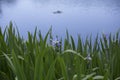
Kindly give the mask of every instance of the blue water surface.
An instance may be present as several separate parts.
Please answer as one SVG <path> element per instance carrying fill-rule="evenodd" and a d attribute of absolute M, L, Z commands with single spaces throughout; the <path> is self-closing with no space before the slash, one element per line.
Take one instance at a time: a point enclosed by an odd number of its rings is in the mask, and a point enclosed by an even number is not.
<path fill-rule="evenodd" d="M 34 32 L 36 25 L 38 29 L 40 29 L 44 36 L 49 29 L 52 25 L 53 32 L 53 36 L 55 36 L 57 35 L 64 38 L 66 33 L 66 29 L 68 29 L 69 33 L 70 34 L 76 38 L 79 33 L 83 38 L 88 35 L 91 35 L 91 33 L 94 37 L 98 32 L 99 34 L 103 33 L 107 34 L 111 32 L 113 33 L 117 31 L 120 27 L 120 0 L 0 0 L 0 26 L 2 27 L 3 31 L 7 24 L 8 25 L 11 20 L 15 26 L 16 24 L 20 32 L 23 37 L 27 38 L 27 31 Z"/>

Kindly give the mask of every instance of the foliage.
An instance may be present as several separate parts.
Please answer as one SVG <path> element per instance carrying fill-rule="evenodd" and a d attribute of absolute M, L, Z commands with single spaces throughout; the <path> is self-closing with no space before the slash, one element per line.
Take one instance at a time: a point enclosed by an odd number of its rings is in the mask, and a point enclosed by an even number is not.
<path fill-rule="evenodd" d="M 78 42 L 76 46 L 75 43 L 77 42 L 75 42 L 73 37 L 68 35 L 70 34 L 66 30 L 66 38 L 62 41 L 64 41 L 64 45 L 56 46 L 58 47 L 49 44 L 48 41 L 50 35 L 50 38 L 53 38 L 52 33 L 52 28 L 48 31 L 45 37 L 42 36 L 41 32 L 37 33 L 37 27 L 35 30 L 34 34 L 31 34 L 29 31 L 27 40 L 25 40 L 21 37 L 19 32 L 18 29 L 13 28 L 13 25 L 11 21 L 10 24 L 2 33 L 1 27 L 0 30 L 0 80 L 104 80 L 118 80 L 120 77 L 120 62 L 119 64 L 120 58 L 120 38 L 119 31 L 115 34 L 114 35 L 110 34 L 107 37 L 104 33 L 100 38 L 97 34 L 97 36 L 93 41 L 91 37 L 87 37 L 85 41 L 82 41 L 82 39 L 78 34 Z"/>

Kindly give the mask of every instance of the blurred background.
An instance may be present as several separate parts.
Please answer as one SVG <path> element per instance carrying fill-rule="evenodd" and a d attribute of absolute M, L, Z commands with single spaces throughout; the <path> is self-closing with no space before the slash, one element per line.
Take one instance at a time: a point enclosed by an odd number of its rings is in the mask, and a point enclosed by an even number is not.
<path fill-rule="evenodd" d="M 11 20 L 15 26 L 17 26 L 22 36 L 26 38 L 27 36 L 27 31 L 34 32 L 36 26 L 44 35 L 48 31 L 51 26 L 52 26 L 54 36 L 59 35 L 57 36 L 65 38 L 66 29 L 68 29 L 69 33 L 75 37 L 76 39 L 78 33 L 79 34 L 84 38 L 84 36 L 91 35 L 91 33 L 93 37 L 96 36 L 97 33 L 101 34 L 102 33 L 108 34 L 111 32 L 113 33 L 117 31 L 120 27 L 120 0 L 0 0 L 0 25 L 4 31 L 5 26 L 10 24 L 9 23 Z"/>

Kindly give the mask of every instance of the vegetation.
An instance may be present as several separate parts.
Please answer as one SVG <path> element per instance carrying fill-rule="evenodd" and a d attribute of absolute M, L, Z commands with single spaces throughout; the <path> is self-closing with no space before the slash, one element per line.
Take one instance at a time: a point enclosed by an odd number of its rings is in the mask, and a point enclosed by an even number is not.
<path fill-rule="evenodd" d="M 62 40 L 57 40 L 59 39 L 53 40 L 52 32 L 52 28 L 50 28 L 48 32 L 44 38 L 41 33 L 37 33 L 37 27 L 32 35 L 29 31 L 27 40 L 24 40 L 20 35 L 18 29 L 13 28 L 13 26 L 11 22 L 8 28 L 6 28 L 3 32 L 0 28 L 0 80 L 119 80 L 120 78 L 120 38 L 119 31 L 115 34 L 114 35 L 110 34 L 107 37 L 104 33 L 101 38 L 97 36 L 93 41 L 92 38 L 87 37 L 85 41 L 82 41 L 81 37 L 78 34 L 78 42 L 75 46 L 75 42 L 72 36 L 69 36 L 68 31 L 66 31 L 66 37 L 63 41 L 65 42 L 62 42 Z"/>

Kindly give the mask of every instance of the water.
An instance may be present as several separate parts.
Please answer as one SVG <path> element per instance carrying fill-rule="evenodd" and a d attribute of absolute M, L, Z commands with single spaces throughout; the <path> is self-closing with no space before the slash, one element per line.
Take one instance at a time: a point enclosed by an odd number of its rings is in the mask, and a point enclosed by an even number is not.
<path fill-rule="evenodd" d="M 83 37 L 92 34 L 93 36 L 97 34 L 98 33 L 103 33 L 107 34 L 111 32 L 113 33 L 117 31 L 120 27 L 120 0 L 0 0 L 0 26 L 1 26 L 3 30 L 7 24 L 11 21 L 15 24 L 16 24 L 22 36 L 26 37 L 27 35 L 27 31 L 33 32 L 36 26 L 37 26 L 38 30 L 39 28 L 44 35 L 49 29 L 52 26 L 54 36 L 58 35 L 60 37 L 64 37 L 66 29 L 68 29 L 69 33 L 75 37 L 77 37 L 77 34 L 79 34 Z M 58 11 L 60 11 L 60 13 L 54 13 Z"/>

